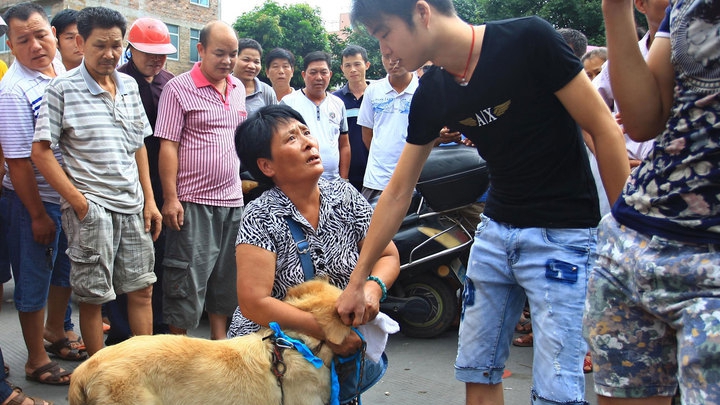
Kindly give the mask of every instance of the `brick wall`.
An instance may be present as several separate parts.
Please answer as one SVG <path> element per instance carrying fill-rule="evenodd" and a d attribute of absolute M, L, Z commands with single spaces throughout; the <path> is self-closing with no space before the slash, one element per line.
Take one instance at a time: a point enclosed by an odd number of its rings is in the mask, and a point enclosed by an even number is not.
<path fill-rule="evenodd" d="M 52 15 L 65 8 L 70 8 L 78 10 L 90 6 L 102 6 L 114 9 L 123 14 L 128 21 L 128 29 L 134 20 L 140 17 L 150 17 L 157 18 L 168 24 L 179 26 L 179 55 L 177 61 L 168 60 L 167 69 L 175 74 L 183 73 L 191 68 L 193 63 L 189 61 L 190 55 L 190 29 L 201 29 L 206 23 L 220 18 L 219 13 L 219 0 L 209 0 L 209 6 L 207 7 L 191 3 L 189 0 L 41 0 L 36 3 L 52 10 Z M 4 12 L 9 7 L 21 1 L 0 0 L 0 12 Z M 13 58 L 10 53 L 1 53 L 0 58 L 10 65 Z M 3 36 L 3 41 L 7 38 Z"/>

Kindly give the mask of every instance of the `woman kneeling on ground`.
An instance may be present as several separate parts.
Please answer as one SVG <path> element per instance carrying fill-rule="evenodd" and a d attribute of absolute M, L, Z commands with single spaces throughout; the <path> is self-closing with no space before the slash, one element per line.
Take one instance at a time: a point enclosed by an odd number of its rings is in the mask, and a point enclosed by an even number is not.
<path fill-rule="evenodd" d="M 309 250 L 316 276 L 327 277 L 331 284 L 343 289 L 349 281 L 369 226 L 372 210 L 366 200 L 348 183 L 342 181 L 330 182 L 320 178 L 323 171 L 316 138 L 312 136 L 301 115 L 287 105 L 265 106 L 247 119 L 236 131 L 236 149 L 241 160 L 257 181 L 271 188 L 247 205 L 236 243 L 238 300 L 239 306 L 233 317 L 227 337 L 244 335 L 258 330 L 260 325 L 267 326 L 269 322 L 276 322 L 284 327 L 324 340 L 324 335 L 312 314 L 300 310 L 281 301 L 289 288 L 303 282 L 305 278 L 297 245 L 291 233 L 288 217 L 299 224 L 310 246 Z M 376 264 L 364 289 L 368 304 L 365 323 L 375 318 L 379 311 L 379 303 L 384 293 L 383 287 L 389 288 L 399 274 L 399 255 L 392 241 L 385 249 L 383 256 Z M 336 355 L 347 356 L 357 351 L 362 343 L 357 334 L 350 334 L 342 345 L 330 345 Z"/>

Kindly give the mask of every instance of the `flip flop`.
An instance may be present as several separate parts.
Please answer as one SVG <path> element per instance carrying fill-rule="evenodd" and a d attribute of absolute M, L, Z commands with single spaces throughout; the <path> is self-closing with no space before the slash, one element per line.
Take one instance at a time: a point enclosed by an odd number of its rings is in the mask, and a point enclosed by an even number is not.
<path fill-rule="evenodd" d="M 45 343 L 45 349 L 48 353 L 65 360 L 74 361 L 80 361 L 84 360 L 88 358 L 88 354 L 85 352 L 81 352 L 77 349 L 73 348 L 68 338 L 63 338 L 53 343 Z"/>
<path fill-rule="evenodd" d="M 78 338 L 73 340 L 68 338 L 68 341 L 72 349 L 75 349 L 81 352 L 86 351 L 86 347 L 83 340 L 81 336 L 78 336 Z"/>
<path fill-rule="evenodd" d="M 593 370 L 593 365 L 591 357 L 590 352 L 589 352 L 585 355 L 583 367 L 583 372 L 586 374 L 591 373 L 595 370 Z"/>
<path fill-rule="evenodd" d="M 77 334 L 74 330 L 69 330 L 65 332 L 65 337 L 68 338 L 71 348 L 76 349 L 81 352 L 87 350 L 81 335 Z"/>
<path fill-rule="evenodd" d="M 531 320 L 527 318 L 523 315 L 520 319 L 516 325 L 515 330 L 516 333 L 526 334 L 532 332 L 532 325 Z"/>
<path fill-rule="evenodd" d="M 532 347 L 533 345 L 533 336 L 532 332 L 527 334 L 519 337 L 515 339 L 513 339 L 512 343 L 514 346 L 523 347 Z"/>
<path fill-rule="evenodd" d="M 70 376 L 73 372 L 69 371 L 61 371 L 61 369 L 57 362 L 51 361 L 51 362 L 38 368 L 31 373 L 26 375 L 26 380 L 49 385 L 70 385 L 70 380 L 64 381 L 61 379 L 66 376 Z M 51 374 L 45 378 L 40 378 L 47 373 Z"/>

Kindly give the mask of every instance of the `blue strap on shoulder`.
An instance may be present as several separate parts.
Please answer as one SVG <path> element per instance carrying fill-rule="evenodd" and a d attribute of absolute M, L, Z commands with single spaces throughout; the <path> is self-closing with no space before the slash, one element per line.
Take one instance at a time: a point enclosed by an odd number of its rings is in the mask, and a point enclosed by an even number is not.
<path fill-rule="evenodd" d="M 296 243 L 304 275 L 306 281 L 313 279 L 315 275 L 314 266 L 309 252 L 310 246 L 300 224 L 289 216 L 288 215 L 285 219 L 288 225 L 292 235 Z"/>
<path fill-rule="evenodd" d="M 291 338 L 282 331 L 278 323 L 270 321 L 269 326 L 275 334 L 275 339 L 298 351 L 302 356 L 316 368 L 321 368 L 324 363 L 319 357 L 315 356 L 310 348 L 303 342 L 297 339 Z"/>

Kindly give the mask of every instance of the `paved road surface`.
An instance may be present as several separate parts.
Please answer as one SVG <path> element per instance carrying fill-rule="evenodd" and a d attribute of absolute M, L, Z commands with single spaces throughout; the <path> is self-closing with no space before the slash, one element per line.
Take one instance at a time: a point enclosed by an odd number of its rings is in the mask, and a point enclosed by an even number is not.
<path fill-rule="evenodd" d="M 432 405 L 464 405 L 464 385 L 454 378 L 453 367 L 457 341 L 456 330 L 451 330 L 439 337 L 432 339 L 412 339 L 399 334 L 390 337 L 386 351 L 389 358 L 389 368 L 384 378 L 374 387 L 363 395 L 363 403 L 367 405 L 393 404 Z M 58 405 L 67 405 L 67 388 L 44 385 L 24 380 L 24 364 L 26 353 L 19 325 L 18 317 L 11 300 L 13 288 L 12 282 L 6 284 L 0 316 L 0 344 L 6 361 L 11 369 L 10 382 L 23 388 L 28 395 L 37 395 Z M 513 374 L 504 380 L 505 404 L 510 405 L 525 405 L 529 403 L 529 394 L 531 382 L 532 348 L 512 347 L 508 368 Z M 588 374 L 586 396 L 592 405 L 598 404 L 591 389 L 592 374 Z M 197 330 L 190 332 L 194 336 L 209 337 L 208 323 L 203 322 Z M 60 361 L 62 366 L 70 369 L 76 367 L 77 363 Z M 77 308 L 73 314 L 77 324 Z"/>

